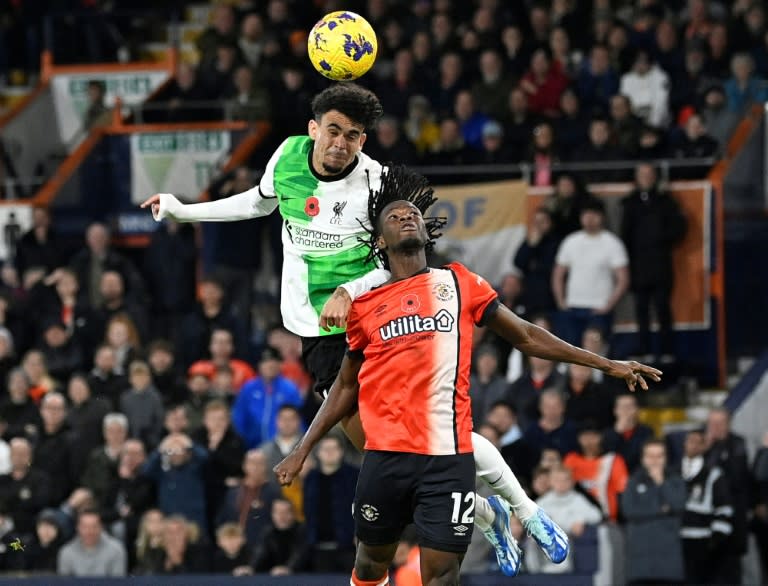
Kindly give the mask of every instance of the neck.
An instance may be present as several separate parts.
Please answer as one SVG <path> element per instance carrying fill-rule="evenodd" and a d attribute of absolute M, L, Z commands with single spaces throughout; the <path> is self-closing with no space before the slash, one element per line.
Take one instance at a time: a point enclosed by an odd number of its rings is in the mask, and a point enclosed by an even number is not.
<path fill-rule="evenodd" d="M 339 462 L 339 464 L 327 465 L 320 465 L 320 471 L 325 475 L 332 475 L 340 469 L 341 465 Z"/>
<path fill-rule="evenodd" d="M 393 251 L 389 253 L 388 258 L 390 266 L 391 278 L 391 283 L 408 278 L 427 268 L 426 253 L 422 247 L 417 250 L 411 251 Z"/>

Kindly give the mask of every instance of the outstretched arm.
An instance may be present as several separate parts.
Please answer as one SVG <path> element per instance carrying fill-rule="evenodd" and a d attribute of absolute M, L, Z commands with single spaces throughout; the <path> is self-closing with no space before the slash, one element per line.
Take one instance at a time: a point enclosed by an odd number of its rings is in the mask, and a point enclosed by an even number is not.
<path fill-rule="evenodd" d="M 572 363 L 599 369 L 611 376 L 624 379 L 630 390 L 634 391 L 637 384 L 644 390 L 648 388 L 644 376 L 658 382 L 662 373 L 657 369 L 631 361 L 627 362 L 611 360 L 567 343 L 544 329 L 520 318 L 500 303 L 494 312 L 486 318 L 486 324 L 493 331 L 511 343 L 522 352 L 528 355 L 555 361 Z"/>
<path fill-rule="evenodd" d="M 277 198 L 262 196 L 258 184 L 250 190 L 218 200 L 191 204 L 182 204 L 173 194 L 156 194 L 149 198 L 141 204 L 142 208 L 150 207 L 154 218 L 159 221 L 165 218 L 169 218 L 182 222 L 205 221 L 234 221 L 269 215 L 277 206 Z"/>
<path fill-rule="evenodd" d="M 351 412 L 356 405 L 358 396 L 359 384 L 357 379 L 362 363 L 362 358 L 354 357 L 347 354 L 343 360 L 339 374 L 332 386 L 328 395 L 307 431 L 288 456 L 273 469 L 281 485 L 290 485 L 292 481 L 299 473 L 304 462 L 313 448 L 325 434 Z"/>

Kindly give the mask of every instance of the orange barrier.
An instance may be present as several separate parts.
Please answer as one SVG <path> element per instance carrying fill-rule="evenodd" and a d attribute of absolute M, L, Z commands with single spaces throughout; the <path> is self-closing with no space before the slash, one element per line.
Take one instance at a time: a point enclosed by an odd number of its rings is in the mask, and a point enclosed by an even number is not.
<path fill-rule="evenodd" d="M 45 82 L 49 81 L 52 76 L 58 74 L 108 73 L 116 73 L 136 71 L 167 71 L 172 77 L 178 62 L 178 49 L 170 47 L 165 61 L 153 62 L 111 63 L 91 64 L 61 65 L 54 64 L 52 55 L 50 51 L 44 51 L 41 56 L 41 79 Z"/>
<path fill-rule="evenodd" d="M 726 369 L 727 352 L 726 339 L 724 244 L 724 180 L 733 159 L 744 147 L 748 139 L 757 127 L 764 113 L 764 105 L 754 105 L 736 128 L 729 141 L 722 159 L 711 170 L 708 177 L 714 188 L 715 247 L 717 263 L 713 268 L 710 281 L 711 294 L 717 301 L 718 345 L 718 367 L 720 374 L 719 385 L 725 389 L 727 376 Z"/>

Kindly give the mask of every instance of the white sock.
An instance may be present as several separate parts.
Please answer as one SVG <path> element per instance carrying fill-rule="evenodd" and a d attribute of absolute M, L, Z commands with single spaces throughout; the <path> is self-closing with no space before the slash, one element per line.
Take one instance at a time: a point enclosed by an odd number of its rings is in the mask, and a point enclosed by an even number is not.
<path fill-rule="evenodd" d="M 518 519 L 524 521 L 536 514 L 538 506 L 525 492 L 516 477 L 499 452 L 491 442 L 484 437 L 473 432 L 472 436 L 476 473 L 494 492 L 509 502 L 513 512 Z"/>
<path fill-rule="evenodd" d="M 495 512 L 488 502 L 486 498 L 481 496 L 477 493 L 475 493 L 476 498 L 475 503 L 475 518 L 474 520 L 475 526 L 483 532 L 489 529 L 495 520 Z"/>

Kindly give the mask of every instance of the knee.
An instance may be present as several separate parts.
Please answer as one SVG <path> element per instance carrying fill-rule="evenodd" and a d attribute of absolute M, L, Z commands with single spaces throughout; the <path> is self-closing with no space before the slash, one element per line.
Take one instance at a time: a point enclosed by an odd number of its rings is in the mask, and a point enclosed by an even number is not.
<path fill-rule="evenodd" d="M 369 551 L 362 543 L 358 547 L 355 562 L 355 573 L 359 579 L 368 581 L 377 580 L 383 577 L 388 571 L 392 559 L 385 555 L 381 555 L 376 551 Z"/>
<path fill-rule="evenodd" d="M 424 583 L 430 586 L 459 586 L 459 564 L 449 564 L 431 568 L 425 572 L 429 575 L 424 577 Z"/>

